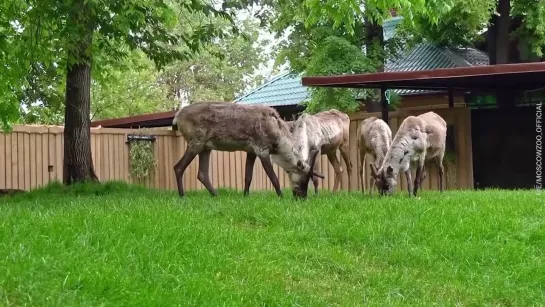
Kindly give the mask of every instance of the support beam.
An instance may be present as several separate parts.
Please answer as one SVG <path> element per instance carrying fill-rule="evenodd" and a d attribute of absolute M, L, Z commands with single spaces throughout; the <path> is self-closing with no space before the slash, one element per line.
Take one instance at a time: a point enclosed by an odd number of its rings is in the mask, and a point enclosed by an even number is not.
<path fill-rule="evenodd" d="M 385 87 L 381 87 L 381 98 L 382 114 L 382 118 L 389 126 L 388 113 L 388 103 L 386 99 L 386 89 Z"/>
<path fill-rule="evenodd" d="M 453 91 L 452 87 L 449 87 L 448 92 L 448 100 L 449 108 L 453 108 L 454 106 L 454 102 Z"/>

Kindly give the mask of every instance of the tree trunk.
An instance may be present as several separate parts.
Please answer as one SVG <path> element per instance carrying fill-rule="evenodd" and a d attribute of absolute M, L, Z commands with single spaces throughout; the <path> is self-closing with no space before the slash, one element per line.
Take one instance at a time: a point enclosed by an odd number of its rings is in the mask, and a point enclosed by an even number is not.
<path fill-rule="evenodd" d="M 88 21 L 89 8 L 85 5 L 83 0 L 79 0 L 79 4 L 80 10 L 75 10 L 72 20 L 74 26 L 83 29 L 83 35 L 75 43 L 73 50 L 69 50 L 68 56 L 74 59 L 76 63 L 67 66 L 65 114 L 64 143 L 64 183 L 68 185 L 79 182 L 92 181 L 98 181 L 93 166 L 90 137 L 90 95 L 92 55 L 88 53 L 92 44 L 93 28 Z"/>
<path fill-rule="evenodd" d="M 509 59 L 510 41 L 509 37 L 510 21 L 510 0 L 499 0 L 498 7 L 498 12 L 500 15 L 496 20 L 496 37 L 495 41 L 496 45 L 495 64 L 505 64 L 509 63 Z"/>
<path fill-rule="evenodd" d="M 489 56 L 489 65 L 493 65 L 497 64 L 496 57 L 496 27 L 497 17 L 494 13 L 490 19 L 490 25 L 488 29 L 487 36 L 487 52 Z"/>
<path fill-rule="evenodd" d="M 510 63 L 510 40 L 509 36 L 510 32 L 510 0 L 499 0 L 498 3 L 497 10 L 498 16 L 494 14 L 491 19 L 492 23 L 491 27 L 489 28 L 488 39 L 489 60 L 491 65 L 502 64 L 506 64 Z M 509 107 L 514 105 L 514 97 L 512 92 L 508 89 L 501 89 L 496 94 L 496 98 L 498 107 Z"/>
<path fill-rule="evenodd" d="M 377 63 L 377 67 L 376 72 L 384 72 L 385 60 L 383 27 L 368 17 L 365 22 L 365 28 L 366 34 L 365 39 L 366 53 L 367 57 L 373 58 Z M 371 100 L 380 104 L 381 100 L 381 89 L 375 89 L 374 94 Z"/>

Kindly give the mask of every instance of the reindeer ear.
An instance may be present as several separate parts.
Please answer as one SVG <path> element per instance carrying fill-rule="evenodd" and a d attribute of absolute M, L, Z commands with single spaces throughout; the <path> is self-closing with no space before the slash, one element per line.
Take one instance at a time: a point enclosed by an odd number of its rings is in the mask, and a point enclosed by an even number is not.
<path fill-rule="evenodd" d="M 393 168 L 390 166 L 387 167 L 387 172 L 388 174 L 392 174 L 393 172 Z"/>

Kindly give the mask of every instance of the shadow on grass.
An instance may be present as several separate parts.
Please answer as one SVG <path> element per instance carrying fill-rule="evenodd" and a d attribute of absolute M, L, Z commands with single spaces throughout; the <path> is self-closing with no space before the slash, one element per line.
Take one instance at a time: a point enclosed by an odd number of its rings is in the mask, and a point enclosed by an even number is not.
<path fill-rule="evenodd" d="M 69 186 L 65 185 L 58 181 L 53 181 L 43 187 L 37 188 L 25 193 L 20 193 L 3 197 L 4 200 L 11 201 L 45 200 L 54 197 L 76 197 L 95 196 L 129 194 L 133 195 L 135 194 L 164 193 L 164 191 L 150 189 L 142 186 L 134 185 L 119 181 L 112 181 L 101 183 L 92 182 L 82 183 L 77 183 Z"/>

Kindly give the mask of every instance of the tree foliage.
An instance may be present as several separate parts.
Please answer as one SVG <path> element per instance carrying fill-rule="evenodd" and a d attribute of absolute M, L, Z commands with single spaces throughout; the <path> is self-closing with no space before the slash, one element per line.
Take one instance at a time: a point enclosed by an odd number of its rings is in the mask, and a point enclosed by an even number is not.
<path fill-rule="evenodd" d="M 64 182 L 68 184 L 90 180 L 98 180 L 94 170 L 91 153 L 90 136 L 90 100 L 92 68 L 98 55 L 103 56 L 103 61 L 118 61 L 128 55 L 130 51 L 140 49 L 152 60 L 159 69 L 175 60 L 186 60 L 199 51 L 203 45 L 217 38 L 221 38 L 230 31 L 236 33 L 231 14 L 215 9 L 212 4 L 195 0 L 176 2 L 169 0 L 120 0 L 116 1 L 94 0 L 5 0 L 0 3 L 0 35 L 1 45 L 7 47 L 7 52 L 2 52 L 2 60 L 7 60 L 0 73 L 5 72 L 7 77 L 2 77 L 7 84 L 8 93 L 0 92 L 1 106 L 0 120 L 4 126 L 16 119 L 19 99 L 31 85 L 28 79 L 29 69 L 39 64 L 46 68 L 54 67 L 66 70 L 66 87 L 64 105 Z M 207 16 L 220 16 L 228 20 L 230 26 L 219 28 L 208 22 L 204 22 L 186 32 L 171 31 L 179 23 L 177 12 L 184 14 L 199 12 Z"/>
<path fill-rule="evenodd" d="M 438 46 L 470 46 L 480 39 L 480 35 L 487 27 L 487 23 L 495 6 L 496 0 L 454 0 L 453 6 L 451 10 L 446 12 L 437 14 L 437 19 L 432 20 L 426 16 L 418 16 L 413 19 L 413 22 L 407 23 L 405 22 L 400 25 L 400 33 L 404 38 L 408 38 L 410 43 L 414 44 L 426 40 Z"/>
<path fill-rule="evenodd" d="M 450 11 L 454 0 L 428 0 L 424 1 L 418 0 L 339 0 L 335 1 L 313 0 L 305 0 L 304 5 L 308 10 L 305 20 L 305 26 L 310 27 L 320 23 L 324 16 L 329 16 L 333 22 L 333 28 L 342 28 L 350 34 L 354 33 L 358 24 L 363 18 L 367 18 L 379 24 L 390 17 L 390 10 L 395 9 L 401 15 L 402 15 L 410 22 L 416 17 L 425 17 L 433 23 L 437 23 L 441 15 Z"/>
<path fill-rule="evenodd" d="M 320 75 L 338 75 L 348 73 L 358 73 L 374 71 L 377 62 L 366 58 L 360 47 L 353 45 L 344 38 L 335 36 L 329 36 L 319 43 L 316 47 L 316 51 L 306 66 L 305 75 L 311 76 Z M 346 112 L 353 112 L 357 111 L 358 105 L 355 101 L 355 97 L 366 99 L 370 92 L 355 89 L 335 88 L 311 88 L 311 98 L 307 105 L 306 111 L 312 113 L 318 112 L 330 109 L 333 107 Z"/>
<path fill-rule="evenodd" d="M 169 98 L 175 100 L 179 103 L 191 103 L 199 101 L 232 101 L 247 88 L 261 81 L 262 77 L 253 73 L 269 59 L 265 47 L 266 41 L 258 41 L 258 25 L 249 20 L 243 20 L 238 25 L 239 31 L 245 36 L 230 35 L 206 45 L 205 49 L 188 61 L 179 61 L 167 66 L 160 77 L 161 82 L 169 88 Z M 225 21 L 217 20 L 218 27 L 225 26 Z"/>
<path fill-rule="evenodd" d="M 522 39 L 526 48 L 535 55 L 540 58 L 544 56 L 545 52 L 545 1 L 525 0 L 515 0 L 512 9 L 512 16 L 522 19 L 522 25 L 512 34 L 516 37 Z"/>
<path fill-rule="evenodd" d="M 131 50 L 125 43 L 116 43 L 114 52 L 119 52 L 119 56 L 112 55 L 112 51 L 98 48 L 94 53 L 93 60 L 91 96 L 91 116 L 93 120 L 169 110 L 179 107 L 181 101 L 218 100 L 230 101 L 243 90 L 260 82 L 264 78 L 254 71 L 268 59 L 265 42 L 258 40 L 258 25 L 248 20 L 236 21 L 242 35 L 236 35 L 226 32 L 223 37 L 203 43 L 203 47 L 186 60 L 167 63 L 162 71 L 158 71 L 152 60 L 141 50 Z M 28 84 L 19 96 L 20 104 L 21 122 L 62 125 L 64 121 L 64 111 L 66 66 L 57 65 L 62 59 L 62 52 L 45 67 L 45 63 L 35 63 L 33 68 L 26 76 Z M 217 28 L 229 28 L 230 21 L 220 16 L 208 16 L 201 12 L 184 12 L 178 7 L 173 8 L 179 22 L 170 30 L 186 35 L 208 23 Z M 179 50 L 191 50 L 186 45 L 178 44 Z M 176 99 L 176 93 L 182 93 L 185 99 Z M 98 32 L 93 40 L 98 41 L 101 36 Z"/>
<path fill-rule="evenodd" d="M 277 38 L 286 37 L 277 47 L 277 66 L 287 62 L 293 73 L 309 75 L 324 75 L 374 72 L 383 68 L 385 59 L 396 56 L 400 42 L 392 39 L 385 43 L 380 37 L 369 37 L 368 26 L 375 26 L 375 33 L 382 33 L 381 23 L 390 17 L 390 9 L 396 9 L 411 21 L 413 15 L 434 16 L 436 11 L 448 11 L 452 0 L 445 1 L 441 0 L 426 1 L 414 0 L 372 0 L 362 1 L 348 0 L 332 1 L 310 0 L 267 0 L 255 1 L 233 0 L 227 2 L 226 7 L 246 5 L 253 3 L 259 4 L 264 8 L 256 15 L 262 20 L 262 24 L 269 26 L 271 30 L 277 33 Z M 306 103 L 308 112 L 316 112 L 325 109 L 336 108 L 347 112 L 354 111 L 358 106 L 355 98 L 365 99 L 369 97 L 370 91 L 357 91 L 348 89 L 312 88 L 310 101 Z"/>
<path fill-rule="evenodd" d="M 20 113 L 22 117 L 20 121 L 23 123 L 37 124 L 35 123 L 54 125 L 62 125 L 64 121 L 65 79 L 65 71 L 51 64 L 45 65 L 45 63 L 34 63 L 30 72 L 26 76 L 27 85 L 19 96 L 20 104 Z"/>
<path fill-rule="evenodd" d="M 418 16 L 413 23 L 404 24 L 400 33 L 405 37 L 410 38 L 412 43 L 416 43 L 426 40 L 441 46 L 473 46 L 477 41 L 482 40 L 481 33 L 490 28 L 492 16 L 497 14 L 499 0 L 454 0 L 453 7 L 450 11 L 442 12 L 437 14 L 438 20 L 432 20 L 424 16 Z M 545 1 L 523 0 L 512 0 L 511 5 L 511 11 L 510 20 L 519 20 L 521 25 L 511 35 L 511 39 L 521 39 L 521 45 L 536 56 L 542 57 L 545 46 Z"/>
<path fill-rule="evenodd" d="M 140 51 L 135 50 L 117 64 L 107 64 L 94 71 L 93 76 L 91 96 L 92 97 L 91 112 L 91 119 L 95 120 L 130 116 L 154 112 L 170 110 L 176 106 L 176 102 L 167 98 L 168 94 L 168 88 L 159 82 L 160 72 L 155 69 L 154 64 Z"/>
<path fill-rule="evenodd" d="M 44 78 L 57 69 L 56 76 L 62 76 L 68 66 L 85 61 L 92 61 L 94 56 L 100 55 L 103 61 L 117 62 L 130 54 L 131 50 L 141 49 L 160 69 L 175 60 L 189 60 L 205 44 L 230 33 L 237 33 L 232 21 L 231 14 L 214 8 L 211 4 L 196 0 L 176 2 L 167 1 L 127 0 L 112 1 L 100 0 L 5 0 L 0 2 L 0 60 L 5 64 L 0 66 L 0 121 L 5 128 L 19 116 L 19 105 L 22 99 L 35 89 L 33 77 Z M 199 12 L 205 15 L 223 18 L 229 22 L 218 29 L 213 23 L 204 22 L 185 32 L 172 30 L 178 23 L 177 12 L 188 14 Z M 77 52 L 72 52 L 80 43 L 86 29 L 91 29 L 93 36 L 91 47 L 84 50 L 86 57 L 82 59 Z M 50 93 L 41 88 L 35 92 L 35 97 L 43 98 L 52 103 L 57 97 L 52 98 L 47 95 L 58 96 L 52 88 Z M 77 3 L 84 3 L 84 10 Z M 53 87 L 63 83 L 59 80 Z"/>

